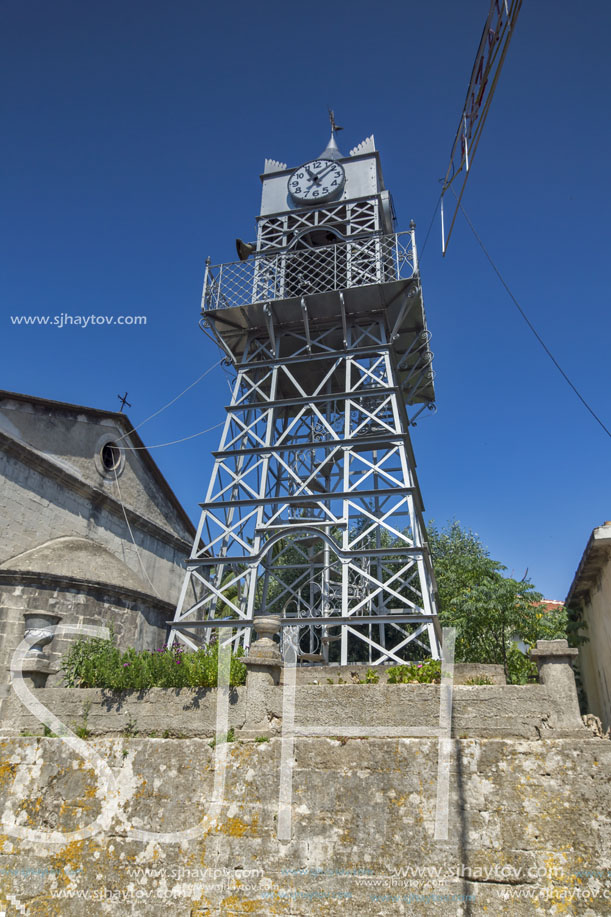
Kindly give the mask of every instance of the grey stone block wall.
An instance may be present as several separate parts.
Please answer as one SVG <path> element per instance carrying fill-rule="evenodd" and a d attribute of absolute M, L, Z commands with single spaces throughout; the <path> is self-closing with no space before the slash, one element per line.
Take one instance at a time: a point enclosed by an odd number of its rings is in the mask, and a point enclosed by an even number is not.
<path fill-rule="evenodd" d="M 313 735 L 323 730 L 329 736 L 367 736 L 371 731 L 378 735 L 437 736 L 439 728 L 440 686 L 433 685 L 298 685 L 295 694 L 295 731 L 301 735 Z M 152 690 L 119 694 L 96 689 L 67 689 L 57 687 L 34 691 L 36 699 L 67 723 L 78 723 L 86 706 L 88 710 L 88 727 L 93 735 L 118 735 L 128 728 L 142 735 L 167 733 L 182 737 L 213 737 L 215 733 L 217 689 Z M 478 737 L 502 737 L 536 739 L 572 736 L 585 739 L 590 735 L 581 722 L 575 723 L 544 685 L 520 686 L 455 686 L 453 693 L 452 735 L 457 738 Z M 262 685 L 252 681 L 249 674 L 248 686 L 230 689 L 229 726 L 235 728 L 237 737 L 247 739 L 282 735 L 284 688 L 272 684 Z M 0 732 L 5 735 L 19 735 L 21 731 L 42 732 L 42 727 L 13 694 L 3 704 Z M 251 710 L 258 710 L 255 724 Z"/>
<path fill-rule="evenodd" d="M 120 441 L 122 445 L 129 446 L 130 438 L 125 439 L 125 435 L 132 427 L 125 416 L 101 416 L 102 412 L 81 410 L 75 405 L 53 403 L 21 397 L 16 399 L 4 396 L 0 401 L 0 431 L 18 443 L 22 443 L 67 472 L 73 479 L 82 481 L 91 487 L 107 492 L 112 496 L 117 496 L 112 474 L 106 479 L 98 473 L 95 460 L 102 437 Z M 186 528 L 174 502 L 161 489 L 151 470 L 150 459 L 138 452 L 128 452 L 120 481 L 121 493 L 125 503 L 162 527 L 175 532 L 177 536 L 189 541 L 192 531 Z M 37 492 L 29 480 L 26 485 L 33 493 Z"/>
<path fill-rule="evenodd" d="M 176 915 L 180 917 L 269 917 L 386 917 L 390 915 L 469 917 L 546 917 L 563 914 L 598 917 L 609 913 L 611 847 L 609 830 L 611 742 L 599 739 L 569 740 L 456 739 L 451 745 L 447 839 L 436 840 L 438 740 L 429 738 L 358 739 L 297 738 L 292 755 L 292 821 L 289 839 L 277 839 L 282 740 L 228 744 L 222 804 L 211 818 L 217 751 L 206 739 L 171 740 L 116 737 L 89 741 L 85 746 L 110 766 L 120 803 L 106 827 L 91 836 L 47 845 L 40 835 L 16 837 L 5 825 L 0 836 L 0 907 L 10 915 L 24 913 L 46 917 L 80 917 L 84 915 Z M 70 832 L 87 827 L 108 810 L 108 796 L 91 766 L 57 738 L 0 739 L 0 810 L 6 820 L 29 830 Z M 194 831 L 180 844 L 180 831 Z"/>
<path fill-rule="evenodd" d="M 275 644 L 261 639 L 252 643 L 246 686 L 230 690 L 225 728 L 234 740 L 213 743 L 222 690 L 163 690 L 117 695 L 91 690 L 44 689 L 32 692 L 27 704 L 40 703 L 82 736 L 80 743 L 16 735 L 41 726 L 13 695 L 2 700 L 0 758 L 0 904 L 22 913 L 71 917 L 82 913 L 235 917 L 246 914 L 297 917 L 383 917 L 387 915 L 538 916 L 567 913 L 595 917 L 611 912 L 611 740 L 595 736 L 573 715 L 574 684 L 566 641 L 541 642 L 537 648 L 542 684 L 521 686 L 454 686 L 451 737 L 439 731 L 442 685 L 302 684 L 278 684 Z M 294 690 L 294 717 L 286 702 Z"/>
<path fill-rule="evenodd" d="M 177 540 L 144 528 L 132 519 L 131 525 L 137 549 L 132 542 L 119 504 L 115 506 L 116 512 L 103 505 L 97 505 L 90 494 L 77 492 L 6 454 L 0 453 L 0 516 L 3 520 L 5 536 L 1 549 L 0 562 L 6 562 L 22 553 L 60 536 L 78 536 L 91 539 L 104 547 L 121 560 L 146 583 L 138 553 L 146 571 L 159 595 L 167 601 L 175 601 L 184 575 L 184 558 L 190 547 L 186 541 L 181 545 Z M 61 573 L 61 559 L 58 558 L 57 571 Z"/>
<path fill-rule="evenodd" d="M 167 632 L 166 621 L 173 617 L 174 608 L 170 604 L 157 601 L 153 597 L 117 590 L 107 586 L 80 583 L 72 586 L 58 579 L 55 583 L 49 581 L 46 586 L 20 584 L 18 578 L 0 575 L 0 684 L 9 683 L 9 666 L 14 650 L 24 637 L 24 612 L 43 609 L 61 615 L 63 624 L 113 626 L 117 644 L 123 650 L 131 646 L 141 649 L 159 649 L 165 641 Z M 59 668 L 61 658 L 77 635 L 69 636 L 56 635 L 44 652 L 52 669 L 46 683 L 49 687 L 63 685 L 63 680 Z"/>
<path fill-rule="evenodd" d="M 386 683 L 388 679 L 388 670 L 395 664 L 384 664 L 373 667 L 365 663 L 358 663 L 344 666 L 336 665 L 300 665 L 296 670 L 296 681 L 301 684 L 325 684 L 329 682 L 338 683 L 356 683 L 364 680 L 369 671 L 374 671 L 378 676 L 380 683 Z M 484 678 L 491 684 L 504 685 L 506 681 L 503 667 L 499 665 L 472 663 L 455 663 L 454 668 L 454 676 L 453 680 L 455 684 L 467 684 L 471 679 Z"/>
<path fill-rule="evenodd" d="M 0 554 L 0 685 L 9 682 L 8 664 L 24 633 L 24 611 L 60 614 L 62 625 L 113 624 L 120 646 L 141 649 L 161 647 L 166 636 L 166 621 L 172 617 L 184 575 L 184 558 L 190 552 L 193 529 L 172 492 L 123 414 L 107 417 L 101 412 L 0 392 L 0 517 L 4 526 Z M 127 444 L 133 439 L 139 451 L 127 451 L 121 460 L 118 486 L 114 474 L 105 472 L 99 456 L 101 444 L 111 438 Z M 46 682 L 51 686 L 60 680 L 53 670 L 72 638 L 55 638 L 46 653 L 52 673 Z M 39 681 L 44 679 L 40 665 L 35 676 Z"/>

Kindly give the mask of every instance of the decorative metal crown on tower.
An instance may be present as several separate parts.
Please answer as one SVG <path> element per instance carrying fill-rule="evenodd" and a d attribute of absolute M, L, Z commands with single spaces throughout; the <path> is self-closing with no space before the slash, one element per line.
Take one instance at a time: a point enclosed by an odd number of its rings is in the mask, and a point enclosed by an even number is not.
<path fill-rule="evenodd" d="M 343 156 L 334 137 L 337 127 L 331 115 L 331 139 L 321 156 L 293 169 L 266 159 L 256 245 L 239 244 L 241 261 L 206 267 L 202 304 L 202 325 L 236 370 L 235 384 L 175 618 L 170 640 L 180 639 L 192 647 L 208 640 L 213 628 L 224 627 L 227 640 L 248 645 L 254 616 L 276 614 L 297 645 L 301 661 L 388 663 L 440 655 L 440 630 L 436 613 L 434 580 L 422 517 L 423 509 L 409 434 L 410 422 L 434 401 L 433 374 L 417 259 L 414 223 L 408 232 L 395 232 L 392 201 L 384 183 L 373 135 Z"/>

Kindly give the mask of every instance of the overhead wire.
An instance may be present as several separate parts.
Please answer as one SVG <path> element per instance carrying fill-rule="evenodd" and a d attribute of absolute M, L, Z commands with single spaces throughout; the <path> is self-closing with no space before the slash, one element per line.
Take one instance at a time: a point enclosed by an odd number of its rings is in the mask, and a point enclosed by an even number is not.
<path fill-rule="evenodd" d="M 435 205 L 422 248 L 420 250 L 418 253 L 418 258 L 419 262 L 421 262 L 431 231 L 437 212 L 442 196 L 443 192 L 440 192 L 439 196 Z"/>
<path fill-rule="evenodd" d="M 147 422 L 160 414 L 165 410 L 174 404 L 191 389 L 205 378 L 210 372 L 221 364 L 222 360 L 219 360 L 213 364 L 203 373 L 175 397 L 152 414 L 119 438 L 119 441 L 125 438 L 142 427 Z"/>
<path fill-rule="evenodd" d="M 611 438 L 611 432 L 587 401 L 569 377 L 537 331 L 508 285 L 482 241 L 467 213 L 458 198 L 454 189 L 449 186 L 457 200 L 459 208 L 484 254 L 515 306 L 533 334 L 545 352 L 561 375 L 586 409 L 607 435 Z"/>
<path fill-rule="evenodd" d="M 146 569 L 131 526 L 129 520 L 125 504 L 122 497 L 116 467 L 114 473 L 114 483 L 116 484 L 118 496 L 127 528 L 137 556 L 140 567 L 154 594 L 161 598 L 160 594 L 151 579 Z M 210 367 L 176 396 L 132 429 L 118 438 L 117 443 L 124 439 L 155 417 L 174 404 L 185 394 L 202 380 L 215 368 L 221 364 L 223 360 L 219 360 Z M 160 448 L 184 442 L 205 434 L 223 425 L 225 421 L 221 421 L 206 429 L 174 441 L 148 446 L 129 446 L 130 451 L 148 451 L 155 448 Z M 119 450 L 126 451 L 126 446 L 119 446 Z"/>
<path fill-rule="evenodd" d="M 165 443 L 139 447 L 135 446 L 131 446 L 127 447 L 123 446 L 119 446 L 119 449 L 134 451 L 148 451 L 152 449 L 160 448 L 177 444 L 193 439 L 210 432 L 222 426 L 226 422 L 223 420 L 206 429 L 174 441 L 170 441 Z"/>
<path fill-rule="evenodd" d="M 124 517 L 140 566 L 145 577 L 157 597 L 161 598 L 160 594 L 153 583 L 148 574 L 145 567 L 132 530 L 127 514 L 126 508 L 122 496 L 116 468 L 114 470 L 115 483 L 117 488 L 118 494 Z"/>

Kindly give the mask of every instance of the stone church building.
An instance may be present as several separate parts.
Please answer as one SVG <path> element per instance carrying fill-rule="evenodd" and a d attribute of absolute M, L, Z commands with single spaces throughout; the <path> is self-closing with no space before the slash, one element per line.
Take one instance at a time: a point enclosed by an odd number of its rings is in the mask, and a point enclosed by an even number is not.
<path fill-rule="evenodd" d="M 10 683 L 10 659 L 26 630 L 56 624 L 112 624 L 120 646 L 142 649 L 163 646 L 167 631 L 166 622 L 172 619 L 184 574 L 184 561 L 195 539 L 195 528 L 125 414 L 104 411 L 0 390 L 0 519 L 3 527 L 0 543 L 0 686 Z M 72 637 L 56 635 L 46 647 L 35 647 L 23 669 L 33 684 L 51 686 L 63 683 L 57 664 Z"/>

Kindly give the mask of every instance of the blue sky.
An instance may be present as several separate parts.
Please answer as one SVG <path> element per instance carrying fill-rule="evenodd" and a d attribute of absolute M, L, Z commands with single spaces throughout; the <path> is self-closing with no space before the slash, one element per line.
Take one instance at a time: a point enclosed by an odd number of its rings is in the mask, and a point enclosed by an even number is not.
<path fill-rule="evenodd" d="M 129 391 L 129 417 L 136 425 L 181 391 L 218 358 L 197 325 L 205 257 L 234 261 L 234 237 L 253 238 L 265 156 L 296 164 L 321 152 L 328 137 L 327 105 L 335 108 L 345 152 L 373 131 L 402 229 L 414 218 L 422 248 L 450 151 L 488 5 L 487 0 L 373 3 L 358 0 L 311 4 L 126 0 L 6 0 L 0 13 L 3 129 L 2 388 L 115 411 L 118 392 Z M 609 495 L 610 440 L 581 406 L 527 329 L 460 217 L 446 259 L 441 259 L 438 217 L 422 258 L 424 294 L 435 359 L 438 414 L 423 418 L 412 434 L 427 514 L 441 524 L 454 517 L 478 533 L 491 552 L 519 579 L 527 569 L 536 586 L 550 598 L 564 598 L 591 529 L 611 517 Z M 611 60 L 608 51 L 611 6 L 600 0 L 581 5 L 525 0 L 464 198 L 464 206 L 514 293 L 546 342 L 607 426 L 611 426 L 609 344 L 611 324 L 608 264 Z M 139 431 L 152 446 L 189 435 L 221 421 L 228 388 L 220 368 Z M 152 453 L 189 513 L 198 517 L 220 431 Z M 11 326 L 10 314 L 146 314 L 147 327 L 37 328 Z"/>

